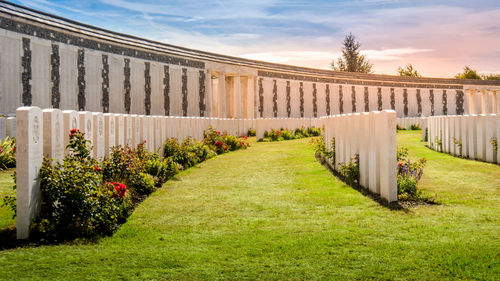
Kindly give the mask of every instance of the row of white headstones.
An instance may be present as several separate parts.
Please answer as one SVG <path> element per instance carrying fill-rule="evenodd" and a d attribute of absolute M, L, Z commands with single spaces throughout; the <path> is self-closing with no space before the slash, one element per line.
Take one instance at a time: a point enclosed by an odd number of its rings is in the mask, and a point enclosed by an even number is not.
<path fill-rule="evenodd" d="M 98 159 L 108 156 L 113 146 L 135 146 L 145 141 L 145 147 L 151 151 L 161 151 L 163 144 L 167 138 L 177 138 L 180 142 L 189 137 L 198 140 L 202 140 L 204 131 L 211 127 L 223 133 L 238 136 L 246 135 L 249 129 L 256 128 L 258 138 L 262 137 L 266 130 L 285 128 L 293 130 L 318 125 L 318 119 L 310 118 L 282 118 L 240 119 L 195 117 L 152 116 L 106 113 L 52 109 L 41 109 L 37 107 L 21 107 L 16 110 L 17 182 L 17 239 L 25 239 L 29 237 L 29 227 L 40 208 L 40 197 L 38 173 L 41 166 L 43 155 L 60 162 L 68 152 L 69 134 L 72 129 L 79 129 L 91 143 L 93 147 L 92 153 L 94 158 Z"/>
<path fill-rule="evenodd" d="M 321 122 L 325 129 L 324 131 L 327 149 L 332 149 L 332 139 L 335 140 L 335 160 L 327 163 L 334 169 L 338 171 L 341 164 L 351 160 L 356 154 L 359 156 L 359 170 L 360 174 L 359 185 L 378 195 L 389 202 L 397 201 L 397 161 L 396 154 L 397 150 L 396 137 L 396 112 L 393 110 L 378 111 L 361 113 L 354 113 L 322 117 L 320 118 Z"/>
<path fill-rule="evenodd" d="M 432 149 L 454 155 L 492 163 L 500 163 L 500 152 L 498 149 L 498 140 L 500 140 L 500 115 L 494 114 L 484 114 L 480 115 L 442 116 L 428 117 L 428 144 Z M 497 142 L 497 147 L 496 152 L 493 143 Z"/>

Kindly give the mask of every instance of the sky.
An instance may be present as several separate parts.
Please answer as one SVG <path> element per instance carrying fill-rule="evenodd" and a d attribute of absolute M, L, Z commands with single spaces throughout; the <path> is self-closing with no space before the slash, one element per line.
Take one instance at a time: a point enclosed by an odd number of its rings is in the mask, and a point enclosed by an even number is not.
<path fill-rule="evenodd" d="M 338 0 L 325 1 L 289 0 L 236 0 L 232 1 L 216 0 L 193 1 L 184 0 L 13 0 L 18 4 L 95 26 L 179 46 L 251 59 L 331 70 L 331 62 L 340 56 L 344 36 L 351 32 L 361 44 L 361 51 L 373 64 L 374 73 L 396 75 L 398 67 L 410 63 L 425 77 L 452 77 L 468 65 L 482 74 L 500 73 L 500 0 L 449 1 L 363 0 L 342 1 Z"/>

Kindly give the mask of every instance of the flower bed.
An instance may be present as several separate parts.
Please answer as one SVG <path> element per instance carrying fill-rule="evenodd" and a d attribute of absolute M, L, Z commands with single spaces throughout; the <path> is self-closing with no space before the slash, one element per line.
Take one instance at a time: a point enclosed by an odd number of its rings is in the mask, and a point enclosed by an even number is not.
<path fill-rule="evenodd" d="M 0 140 L 0 170 L 15 167 L 16 161 L 16 147 L 16 143 L 14 138 L 11 138 L 7 137 L 3 140 L 4 141 Z"/>
<path fill-rule="evenodd" d="M 165 140 L 162 155 L 155 152 L 150 152 L 145 149 L 145 141 L 136 147 L 113 147 L 110 156 L 99 161 L 91 157 L 92 148 L 90 141 L 86 140 L 83 133 L 75 129 L 70 132 L 69 153 L 60 163 L 46 157 L 40 170 L 41 211 L 32 225 L 31 237 L 43 241 L 60 241 L 83 237 L 89 237 L 113 234 L 132 212 L 135 206 L 181 170 L 188 168 L 220 154 L 249 147 L 244 138 L 238 138 L 209 129 L 205 134 L 205 139 L 201 142 L 188 138 L 181 143 L 175 138 Z M 15 211 L 16 206 L 15 197 L 4 198 L 5 204 Z"/>
<path fill-rule="evenodd" d="M 307 128 L 303 127 L 292 131 L 285 129 L 281 129 L 279 130 L 273 129 L 264 132 L 264 138 L 257 140 L 260 142 L 278 141 L 289 140 L 320 136 L 322 131 L 318 128 L 312 127 Z"/>

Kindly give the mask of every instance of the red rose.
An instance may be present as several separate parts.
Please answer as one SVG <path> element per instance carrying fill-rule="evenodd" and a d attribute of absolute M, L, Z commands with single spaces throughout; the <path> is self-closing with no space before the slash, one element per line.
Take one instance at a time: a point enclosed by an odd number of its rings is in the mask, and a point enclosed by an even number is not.
<path fill-rule="evenodd" d="M 2 148 L 0 146 L 0 154 L 2 152 Z"/>
<path fill-rule="evenodd" d="M 276 134 L 280 134 L 280 131 L 276 131 Z"/>
<path fill-rule="evenodd" d="M 95 166 L 94 169 L 95 171 L 99 171 L 102 169 L 97 166 Z"/>
<path fill-rule="evenodd" d="M 15 152 L 16 151 L 16 147 L 13 147 L 13 151 Z M 1 152 L 1 151 L 0 150 L 0 152 Z"/>

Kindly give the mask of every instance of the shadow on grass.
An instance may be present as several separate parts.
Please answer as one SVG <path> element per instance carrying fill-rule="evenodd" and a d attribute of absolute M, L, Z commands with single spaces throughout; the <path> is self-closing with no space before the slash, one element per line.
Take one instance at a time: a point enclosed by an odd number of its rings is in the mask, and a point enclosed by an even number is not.
<path fill-rule="evenodd" d="M 319 162 L 335 176 L 345 184 L 351 187 L 356 190 L 364 196 L 367 197 L 376 202 L 380 205 L 389 209 L 397 211 L 410 212 L 409 207 L 421 205 L 438 205 L 440 204 L 425 198 L 420 200 L 413 200 L 403 201 L 389 202 L 378 194 L 376 194 L 358 184 L 349 184 L 344 177 L 330 166 L 325 159 L 320 156 L 316 155 L 317 162 Z"/>

